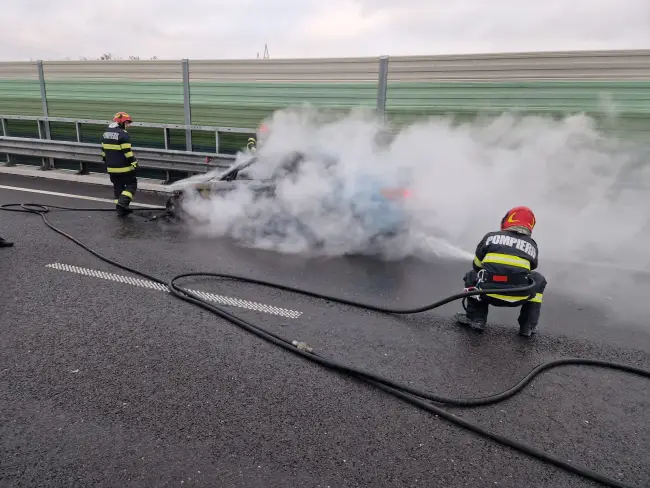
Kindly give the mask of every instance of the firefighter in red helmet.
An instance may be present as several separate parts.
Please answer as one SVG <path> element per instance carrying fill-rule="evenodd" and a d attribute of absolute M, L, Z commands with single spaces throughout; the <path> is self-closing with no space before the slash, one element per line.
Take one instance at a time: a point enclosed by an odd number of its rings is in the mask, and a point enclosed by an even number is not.
<path fill-rule="evenodd" d="M 536 223 L 535 215 L 530 208 L 523 206 L 510 209 L 502 218 L 500 230 L 487 233 L 481 240 L 477 246 L 472 270 L 465 274 L 464 279 L 466 290 L 477 288 L 484 290 L 494 290 L 494 293 L 467 297 L 466 313 L 456 313 L 456 321 L 478 331 L 483 331 L 486 324 L 489 306 L 510 307 L 521 306 L 518 321 L 520 327 L 519 334 L 528 337 L 535 333 L 540 314 L 543 294 L 547 283 L 545 277 L 535 270 L 538 266 L 538 247 L 531 235 Z M 511 294 L 507 288 L 529 286 L 529 275 L 535 282 L 535 288 L 529 292 Z"/>
<path fill-rule="evenodd" d="M 133 121 L 130 115 L 125 112 L 117 112 L 113 118 L 113 122 L 108 126 L 102 137 L 102 158 L 113 185 L 116 208 L 118 215 L 125 215 L 131 212 L 129 206 L 134 197 L 137 187 L 136 170 L 138 163 L 132 149 L 130 136 L 126 129 Z"/>

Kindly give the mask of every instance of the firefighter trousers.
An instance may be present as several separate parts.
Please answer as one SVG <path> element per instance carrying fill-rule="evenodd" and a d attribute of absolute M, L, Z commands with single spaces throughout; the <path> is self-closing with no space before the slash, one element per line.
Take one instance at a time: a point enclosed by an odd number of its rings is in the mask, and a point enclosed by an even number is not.
<path fill-rule="evenodd" d="M 137 178 L 134 170 L 126 173 L 114 173 L 110 174 L 110 179 L 113 185 L 117 214 L 124 215 L 130 212 L 129 206 L 135 195 L 137 188 Z"/>
<path fill-rule="evenodd" d="M 483 290 L 491 290 L 494 288 L 494 294 L 501 294 L 501 298 L 487 295 L 471 296 L 467 298 L 467 318 L 471 320 L 478 320 L 486 322 L 490 305 L 498 307 L 521 307 L 518 319 L 518 324 L 522 327 L 527 326 L 536 327 L 540 316 L 543 294 L 547 284 L 545 277 L 539 272 L 534 271 L 529 274 L 535 282 L 535 287 L 528 294 L 535 293 L 531 298 L 518 300 L 513 297 L 509 297 L 502 295 L 507 289 L 500 287 L 493 287 L 486 283 L 480 284 Z M 478 283 L 479 277 L 477 271 L 473 270 L 465 274 L 464 279 L 464 283 L 466 287 L 473 287 Z"/>

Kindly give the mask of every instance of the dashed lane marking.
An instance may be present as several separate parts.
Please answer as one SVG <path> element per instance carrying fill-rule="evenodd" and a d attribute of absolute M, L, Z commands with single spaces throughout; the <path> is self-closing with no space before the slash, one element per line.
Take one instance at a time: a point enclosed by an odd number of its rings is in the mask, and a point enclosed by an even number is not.
<path fill-rule="evenodd" d="M 96 197 L 92 197 L 83 195 L 72 194 L 50 191 L 27 188 L 10 186 L 4 185 L 0 185 L 0 189 L 2 189 L 18 191 L 42 194 L 56 196 L 86 200 L 93 201 L 104 202 L 114 204 L 114 200 Z M 147 208 L 160 208 L 160 206 L 134 202 L 130 205 Z"/>
<path fill-rule="evenodd" d="M 79 274 L 116 282 L 123 283 L 135 286 L 170 293 L 169 288 L 165 285 L 149 280 L 111 273 L 59 263 L 45 265 L 49 268 Z M 302 315 L 302 312 L 292 310 L 241 299 L 195 290 L 187 289 L 205 300 L 222 304 L 290 318 L 295 319 Z"/>

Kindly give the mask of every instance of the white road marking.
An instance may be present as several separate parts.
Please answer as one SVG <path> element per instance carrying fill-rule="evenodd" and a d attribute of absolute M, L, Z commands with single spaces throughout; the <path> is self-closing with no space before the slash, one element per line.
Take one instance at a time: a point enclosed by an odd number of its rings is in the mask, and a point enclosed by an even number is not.
<path fill-rule="evenodd" d="M 95 270 L 59 263 L 47 264 L 46 267 L 111 281 L 118 282 L 169 293 L 169 288 L 165 285 L 149 280 Z M 196 290 L 188 290 L 206 300 L 223 304 L 235 307 L 243 308 L 294 319 L 298 318 L 303 312 L 291 310 L 250 301 Z"/>
<path fill-rule="evenodd" d="M 80 195 L 64 193 L 49 191 L 27 188 L 8 186 L 4 185 L 0 185 L 0 189 L 4 189 L 18 191 L 42 194 L 56 196 L 86 200 L 94 201 L 103 202 L 114 204 L 114 200 L 102 198 Z M 134 202 L 130 205 L 137 206 L 147 208 L 159 208 L 160 206 L 141 203 Z"/>

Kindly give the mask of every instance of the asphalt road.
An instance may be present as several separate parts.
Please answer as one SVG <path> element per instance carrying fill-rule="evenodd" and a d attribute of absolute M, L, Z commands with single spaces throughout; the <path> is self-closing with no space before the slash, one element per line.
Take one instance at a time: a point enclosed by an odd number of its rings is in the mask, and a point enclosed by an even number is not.
<path fill-rule="evenodd" d="M 118 281 L 128 274 L 103 262 L 46 227 L 38 216 L 0 212 L 0 235 L 14 241 L 16 247 L 0 250 L 0 486 L 413 487 L 589 487 L 598 485 L 480 437 L 373 388 L 289 354 L 219 318 L 143 283 Z M 306 341 L 320 353 L 414 386 L 451 397 L 478 397 L 507 389 L 541 361 L 568 356 L 605 359 L 650 368 L 650 328 L 642 313 L 650 282 L 645 276 L 626 272 L 604 297 L 576 289 L 574 275 L 603 277 L 603 270 L 542 268 L 550 278 L 539 335 L 530 341 L 518 337 L 514 310 L 493 310 L 487 332 L 480 336 L 456 325 L 448 318 L 461 308 L 459 302 L 416 316 L 385 315 L 263 287 L 230 282 L 187 280 L 183 285 L 240 301 L 228 310 L 289 338 Z M 404 307 L 421 305 L 460 291 L 462 276 L 469 263 L 410 260 L 386 263 L 368 258 L 301 258 L 239 247 L 227 241 L 194 237 L 178 227 L 134 218 L 119 220 L 112 212 L 51 213 L 49 220 L 107 256 L 163 278 L 190 271 L 232 272 L 371 303 Z M 603 369 L 567 366 L 541 375 L 519 396 L 493 406 L 451 411 L 482 426 L 639 487 L 650 487 L 650 397 L 647 379 Z M 0 184 L 111 199 L 111 189 L 2 175 Z M 84 207 L 107 207 L 108 203 L 0 189 L 0 204 L 25 202 Z M 162 205 L 161 198 L 137 195 L 137 202 Z"/>

